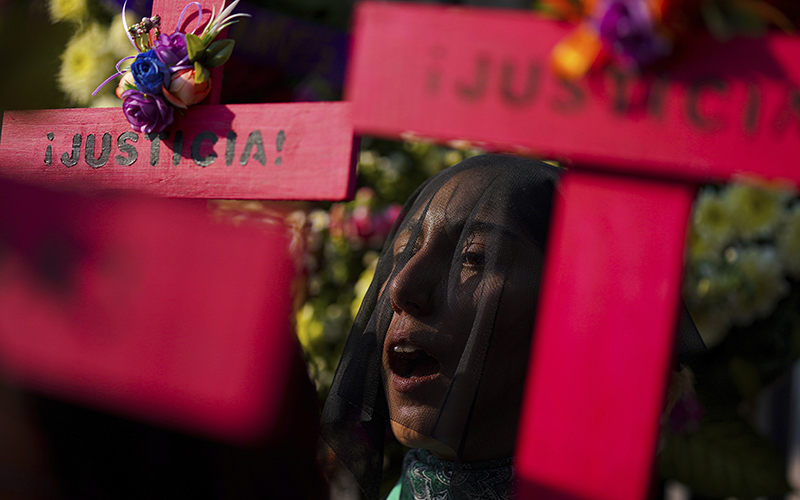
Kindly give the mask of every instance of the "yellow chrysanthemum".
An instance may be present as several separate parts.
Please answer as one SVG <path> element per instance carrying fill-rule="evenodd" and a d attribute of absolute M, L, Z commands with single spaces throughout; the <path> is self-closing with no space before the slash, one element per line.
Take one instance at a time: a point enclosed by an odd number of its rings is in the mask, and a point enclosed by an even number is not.
<path fill-rule="evenodd" d="M 92 93 L 96 87 L 115 71 L 114 66 L 115 62 L 107 47 L 107 33 L 105 29 L 96 24 L 92 24 L 82 31 L 76 34 L 68 43 L 62 57 L 62 63 L 58 79 L 61 88 L 73 102 L 83 105 L 88 104 L 92 98 Z M 109 92 L 113 89 L 113 85 L 107 86 L 102 90 Z"/>
<path fill-rule="evenodd" d="M 443 163 L 448 167 L 452 166 L 460 162 L 464 159 L 463 153 L 458 150 L 450 150 L 445 153 L 443 159 Z"/>
<path fill-rule="evenodd" d="M 687 236 L 687 260 L 691 263 L 701 261 L 718 260 L 721 255 L 721 248 L 718 242 L 714 241 L 710 241 L 706 238 L 701 237 L 696 231 L 693 226 L 690 226 Z"/>
<path fill-rule="evenodd" d="M 736 323 L 742 326 L 746 326 L 756 319 L 764 317 L 772 312 L 778 300 L 782 298 L 788 291 L 789 287 L 783 276 L 783 270 L 772 247 L 761 246 L 743 249 L 738 252 L 734 264 L 745 278 L 744 289 L 740 291 L 737 307 L 733 308 L 734 319 Z"/>
<path fill-rule="evenodd" d="M 121 107 L 123 102 L 119 99 L 112 95 L 111 95 L 105 93 L 92 100 L 91 101 L 89 106 L 93 108 L 102 108 L 117 107 Z"/>
<path fill-rule="evenodd" d="M 796 278 L 800 278 L 800 205 L 797 205 L 791 210 L 785 213 L 781 229 L 775 237 L 778 257 L 786 272 Z"/>
<path fill-rule="evenodd" d="M 49 5 L 50 15 L 53 22 L 66 21 L 79 22 L 85 20 L 88 15 L 87 0 L 50 0 Z"/>
<path fill-rule="evenodd" d="M 702 248 L 705 253 L 713 253 L 718 251 L 734 237 L 734 230 L 728 205 L 724 201 L 717 193 L 710 189 L 705 189 L 698 197 L 695 203 L 692 219 L 692 230 L 695 240 L 700 239 L 702 243 L 693 240 L 692 244 Z"/>
<path fill-rule="evenodd" d="M 307 303 L 299 310 L 296 316 L 296 328 L 298 338 L 303 348 L 308 352 L 312 352 L 314 343 L 323 335 L 323 327 L 322 323 L 314 318 L 314 311 L 312 306 Z"/>
<path fill-rule="evenodd" d="M 351 304 L 351 317 L 355 318 L 374 276 L 377 262 L 375 258 L 365 269 L 360 276 L 354 287 L 355 297 Z"/>
<path fill-rule="evenodd" d="M 122 17 L 121 14 L 115 17 L 110 24 L 108 30 L 108 42 L 109 50 L 115 59 L 118 60 L 128 56 L 135 55 L 139 52 L 132 44 L 127 36 L 126 31 L 123 27 Z M 134 13 L 127 11 L 127 18 L 129 21 L 141 18 Z M 124 67 L 129 66 L 132 60 L 122 66 Z"/>
<path fill-rule="evenodd" d="M 730 185 L 724 195 L 724 200 L 727 206 L 732 221 L 739 236 L 746 239 L 750 239 L 767 236 L 773 231 L 780 220 L 786 202 L 788 198 L 788 193 L 784 191 L 770 190 L 739 184 Z"/>

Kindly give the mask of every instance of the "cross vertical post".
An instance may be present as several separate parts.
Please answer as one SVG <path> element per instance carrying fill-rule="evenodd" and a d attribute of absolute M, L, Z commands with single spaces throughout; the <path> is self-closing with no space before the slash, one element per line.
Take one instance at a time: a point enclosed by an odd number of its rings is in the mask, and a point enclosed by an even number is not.
<path fill-rule="evenodd" d="M 672 350 L 686 223 L 696 183 L 719 182 L 743 174 L 800 182 L 797 160 L 800 145 L 800 38 L 778 35 L 720 43 L 703 37 L 692 41 L 693 52 L 676 59 L 665 74 L 636 77 L 613 67 L 606 73 L 571 82 L 557 78 L 549 65 L 553 46 L 571 33 L 569 27 L 515 11 L 363 2 L 354 20 L 354 40 L 346 88 L 358 133 L 398 138 L 431 138 L 443 143 L 467 142 L 490 149 L 565 161 L 568 166 L 554 212 L 517 448 L 520 498 L 574 500 L 641 500 L 647 496 Z"/>

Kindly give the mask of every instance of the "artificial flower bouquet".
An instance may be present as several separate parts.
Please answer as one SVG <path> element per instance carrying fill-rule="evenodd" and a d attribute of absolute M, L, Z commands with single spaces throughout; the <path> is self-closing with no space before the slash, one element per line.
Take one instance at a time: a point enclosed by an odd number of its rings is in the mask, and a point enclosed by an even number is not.
<path fill-rule="evenodd" d="M 117 65 L 117 73 L 103 83 L 95 92 L 116 77 L 122 76 L 115 93 L 123 101 L 123 113 L 135 131 L 146 133 L 160 132 L 173 122 L 175 109 L 184 109 L 203 100 L 211 90 L 212 84 L 209 68 L 219 67 L 229 59 L 235 42 L 230 39 L 215 40 L 220 31 L 249 14 L 231 14 L 240 0 L 236 0 L 226 7 L 223 2 L 222 11 L 217 15 L 213 12 L 206 26 L 198 36 L 195 32 L 199 29 L 202 16 L 202 6 L 196 1 L 186 5 L 178 20 L 176 31 L 168 35 L 160 32 L 160 16 L 145 18 L 128 28 L 124 6 L 122 18 L 127 30 L 128 37 L 139 53 L 121 60 Z M 186 33 L 178 31 L 187 10 L 193 6 L 199 10 L 198 21 L 194 32 Z M 129 69 L 120 69 L 120 63 L 134 58 Z"/>

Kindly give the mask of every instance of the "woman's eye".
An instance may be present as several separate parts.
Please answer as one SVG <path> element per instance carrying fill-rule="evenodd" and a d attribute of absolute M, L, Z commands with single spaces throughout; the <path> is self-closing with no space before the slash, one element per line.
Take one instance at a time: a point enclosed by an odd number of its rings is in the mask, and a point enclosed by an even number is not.
<path fill-rule="evenodd" d="M 484 265 L 485 261 L 485 257 L 483 253 L 479 252 L 471 251 L 467 251 L 462 254 L 462 258 L 463 264 L 469 267 L 479 267 Z"/>

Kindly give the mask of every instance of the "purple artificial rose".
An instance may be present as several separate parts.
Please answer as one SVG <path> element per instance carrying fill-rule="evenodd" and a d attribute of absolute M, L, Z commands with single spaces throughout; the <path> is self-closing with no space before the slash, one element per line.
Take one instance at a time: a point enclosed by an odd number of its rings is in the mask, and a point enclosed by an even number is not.
<path fill-rule="evenodd" d="M 639 0 L 610 0 L 601 3 L 599 10 L 602 14 L 599 20 L 599 32 L 602 38 L 610 43 L 615 52 L 626 57 L 638 66 L 647 65 L 669 54 L 670 48 L 669 42 L 656 30 L 649 7 L 646 2 Z"/>
<path fill-rule="evenodd" d="M 134 77 L 138 89 L 142 92 L 148 94 L 161 94 L 163 86 L 168 85 L 170 80 L 170 73 L 166 65 L 158 59 L 154 50 L 150 50 L 139 54 L 131 65 L 130 70 Z"/>
<path fill-rule="evenodd" d="M 143 93 L 138 90 L 131 89 L 122 93 L 123 103 L 122 107 L 124 115 L 131 125 L 133 130 L 144 133 L 161 132 L 167 126 L 173 122 L 174 114 L 173 107 L 168 104 L 162 97 L 156 95 Z"/>
<path fill-rule="evenodd" d="M 153 49 L 159 60 L 169 68 L 176 66 L 185 65 L 189 64 L 188 53 L 185 34 L 180 32 L 176 32 L 170 35 L 162 34 L 157 37 L 153 44 Z"/>

